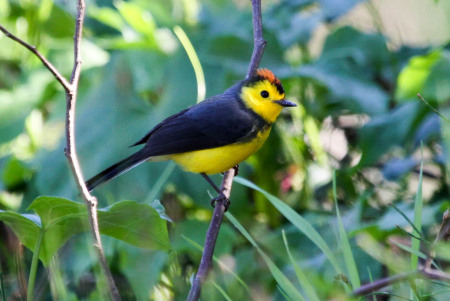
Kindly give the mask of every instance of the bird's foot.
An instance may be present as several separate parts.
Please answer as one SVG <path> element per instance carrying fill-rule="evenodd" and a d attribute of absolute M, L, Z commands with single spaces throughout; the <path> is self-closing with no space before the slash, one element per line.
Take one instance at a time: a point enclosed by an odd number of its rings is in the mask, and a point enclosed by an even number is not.
<path fill-rule="evenodd" d="M 236 171 L 235 172 L 234 176 L 237 176 L 239 173 L 239 165 L 236 165 L 232 168 Z"/>
<path fill-rule="evenodd" d="M 218 196 L 212 199 L 211 200 L 211 206 L 214 208 L 219 201 L 223 203 L 225 210 L 226 213 L 231 203 L 229 199 L 222 193 L 221 192 Z"/>

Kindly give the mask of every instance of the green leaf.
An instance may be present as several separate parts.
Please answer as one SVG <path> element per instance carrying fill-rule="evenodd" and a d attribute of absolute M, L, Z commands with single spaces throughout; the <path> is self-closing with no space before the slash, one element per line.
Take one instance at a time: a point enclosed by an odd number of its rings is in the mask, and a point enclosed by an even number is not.
<path fill-rule="evenodd" d="M 26 167 L 23 162 L 14 157 L 11 157 L 6 164 L 1 174 L 1 179 L 6 187 L 10 188 L 22 183 L 27 180 L 31 177 L 32 171 Z"/>
<path fill-rule="evenodd" d="M 55 253 L 72 235 L 88 230 L 88 223 L 85 205 L 62 198 L 43 196 L 35 199 L 29 207 L 39 215 L 21 214 L 10 212 L 0 211 L 0 219 L 10 226 L 21 242 L 30 249 L 34 250 L 37 238 L 42 230 L 44 234 L 39 255 L 40 259 L 46 267 Z M 151 206 L 130 201 L 124 201 L 105 209 L 100 209 L 98 213 L 100 230 L 101 234 L 108 235 L 142 248 L 165 250 L 169 249 L 168 233 L 165 220 L 161 219 L 157 211 Z"/>
<path fill-rule="evenodd" d="M 447 102 L 450 97 L 450 86 L 448 83 L 448 79 L 450 75 L 450 51 L 444 50 L 441 55 L 441 57 L 435 64 L 431 69 L 430 73 L 425 82 L 423 89 L 423 94 L 426 98 L 433 99 L 441 103 Z"/>
<path fill-rule="evenodd" d="M 325 85 L 332 94 L 341 101 L 346 102 L 342 105 L 358 113 L 366 113 L 370 115 L 375 115 L 380 114 L 386 111 L 388 102 L 388 94 L 375 84 L 371 80 L 367 79 L 363 72 L 352 66 L 341 61 L 326 59 L 321 59 L 311 64 L 302 66 L 297 75 L 303 77 L 313 79 Z"/>
<path fill-rule="evenodd" d="M 447 261 L 450 261 L 450 244 L 449 242 L 445 242 L 439 241 L 435 247 L 436 257 Z"/>
<path fill-rule="evenodd" d="M 397 256 L 393 254 L 392 250 L 388 248 L 382 243 L 378 241 L 371 235 L 367 233 L 360 233 L 357 238 L 357 242 L 358 246 L 362 249 L 369 255 L 376 260 L 391 270 L 396 273 L 400 273 L 405 272 L 410 270 L 410 266 L 408 265 L 408 261 L 403 257 Z"/>
<path fill-rule="evenodd" d="M 85 207 L 81 204 L 61 198 L 44 196 L 36 198 L 29 208 L 34 210 L 38 213 L 40 217 L 30 214 L 20 214 L 13 212 L 0 211 L 0 219 L 10 227 L 22 243 L 31 250 L 34 250 L 36 242 L 42 230 L 44 235 L 40 252 L 39 257 L 45 266 L 48 266 L 51 258 L 54 254 L 67 240 L 72 235 L 80 232 L 86 229 L 87 220 L 81 216 L 85 215 Z"/>
<path fill-rule="evenodd" d="M 361 148 L 362 156 L 359 163 L 359 167 L 367 166 L 374 163 L 395 145 L 401 145 L 405 140 L 407 136 L 410 132 L 421 107 L 419 103 L 415 102 L 416 103 L 405 103 L 387 114 L 374 117 L 365 125 L 359 131 L 360 135 L 359 144 Z"/>
<path fill-rule="evenodd" d="M 89 17 L 94 19 L 117 30 L 118 31 L 122 31 L 125 25 L 125 23 L 123 19 L 118 12 L 114 9 L 110 7 L 100 7 L 92 6 L 86 11 L 89 15 Z"/>
<path fill-rule="evenodd" d="M 45 33 L 55 38 L 66 38 L 73 37 L 75 26 L 74 21 L 72 15 L 63 9 L 58 5 L 51 5 L 51 11 L 49 17 L 45 21 L 42 27 L 42 30 L 45 30 Z M 57 24 L 57 26 L 54 25 Z"/>
<path fill-rule="evenodd" d="M 99 227 L 101 233 L 121 240 L 138 247 L 149 249 L 169 251 L 170 247 L 166 220 L 161 219 L 157 210 L 146 204 L 142 204 L 132 201 L 123 201 L 106 208 L 98 210 Z"/>
<path fill-rule="evenodd" d="M 417 94 L 421 92 L 433 66 L 434 66 L 441 56 L 441 50 L 436 50 L 428 54 L 419 56 L 415 56 L 410 59 L 407 66 L 402 70 L 398 77 L 397 81 L 397 85 L 395 94 L 396 98 L 401 99 L 406 99 L 415 98 Z"/>
<path fill-rule="evenodd" d="M 49 81 L 54 80 L 46 69 L 28 75 L 27 81 L 15 90 L 11 91 L 0 90 L 0 144 L 10 141 L 18 135 L 24 130 L 25 122 L 26 118 L 39 101 L 42 94 Z"/>
<path fill-rule="evenodd" d="M 339 101 L 342 108 L 349 109 L 357 113 L 365 113 L 371 115 L 377 115 L 386 112 L 388 107 L 389 95 L 373 78 L 380 76 L 382 66 L 389 60 L 389 54 L 384 37 L 380 35 L 371 35 L 362 33 L 350 27 L 345 27 L 337 30 L 329 36 L 327 38 L 322 54 L 319 59 L 309 64 L 301 66 L 295 75 L 315 80 L 325 86 L 332 95 L 329 98 L 332 105 Z"/>
<path fill-rule="evenodd" d="M 295 226 L 319 248 L 323 252 L 330 262 L 334 268 L 337 274 L 341 274 L 342 272 L 337 260 L 325 241 L 309 222 L 304 218 L 283 202 L 281 200 L 265 191 L 253 183 L 245 179 L 239 177 L 235 177 L 234 181 L 248 187 L 258 191 L 262 193 L 272 204 L 274 206 Z"/>
<path fill-rule="evenodd" d="M 150 12 L 145 10 L 139 5 L 131 2 L 126 2 L 122 1 L 115 4 L 120 14 L 133 29 L 144 36 L 152 45 L 156 45 L 154 36 L 154 32 L 156 28 L 156 25 Z"/>
<path fill-rule="evenodd" d="M 137 300 L 149 300 L 149 292 L 157 285 L 160 280 L 160 276 L 164 267 L 168 265 L 169 256 L 168 252 L 146 250 L 140 249 L 127 244 L 122 247 L 114 250 L 118 252 L 119 259 L 118 263 L 120 270 L 124 273 L 132 288 Z"/>
<path fill-rule="evenodd" d="M 67 199 L 56 197 L 42 196 L 35 199 L 29 207 L 28 209 L 34 210 L 39 215 L 42 226 L 42 231 L 45 231 L 39 256 L 44 265 L 47 266 L 55 252 L 73 235 L 84 231 L 88 229 L 88 223 L 85 205 Z M 34 243 L 30 248 L 34 251 Z"/>
<path fill-rule="evenodd" d="M 323 16 L 321 12 L 309 13 L 301 13 L 292 15 L 292 8 L 284 2 L 282 2 L 270 12 L 269 17 L 265 19 L 265 27 L 276 33 L 276 37 L 284 47 L 288 47 L 296 43 L 307 43 L 310 39 L 312 34 L 323 19 Z"/>
<path fill-rule="evenodd" d="M 14 233 L 23 245 L 32 250 L 33 250 L 36 242 L 36 240 L 39 235 L 41 229 L 40 224 L 40 220 L 38 216 L 29 214 L 20 214 L 10 211 L 6 211 L 0 210 L 0 220 L 10 227 Z"/>

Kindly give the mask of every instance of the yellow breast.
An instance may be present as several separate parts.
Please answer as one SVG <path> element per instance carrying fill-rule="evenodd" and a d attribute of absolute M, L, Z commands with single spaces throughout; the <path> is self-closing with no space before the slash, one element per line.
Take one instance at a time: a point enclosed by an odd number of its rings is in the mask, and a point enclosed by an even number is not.
<path fill-rule="evenodd" d="M 183 153 L 170 155 L 171 158 L 185 170 L 190 172 L 212 174 L 223 172 L 233 167 L 246 159 L 258 150 L 262 146 L 269 135 L 270 131 L 270 128 L 262 132 L 258 133 L 257 137 L 251 141 L 243 143 L 236 143 L 220 147 Z"/>

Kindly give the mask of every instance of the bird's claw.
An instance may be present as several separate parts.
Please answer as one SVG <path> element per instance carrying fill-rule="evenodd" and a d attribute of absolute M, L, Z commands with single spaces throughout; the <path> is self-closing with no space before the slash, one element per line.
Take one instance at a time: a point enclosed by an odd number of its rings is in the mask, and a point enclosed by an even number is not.
<path fill-rule="evenodd" d="M 218 201 L 224 202 L 223 203 L 225 209 L 225 212 L 227 212 L 228 208 L 229 207 L 231 203 L 229 199 L 222 193 L 220 193 L 219 196 L 215 197 L 216 198 L 211 199 L 211 205 L 214 209 Z"/>
<path fill-rule="evenodd" d="M 239 165 L 236 165 L 232 168 L 236 171 L 235 172 L 234 176 L 237 176 L 239 173 Z"/>

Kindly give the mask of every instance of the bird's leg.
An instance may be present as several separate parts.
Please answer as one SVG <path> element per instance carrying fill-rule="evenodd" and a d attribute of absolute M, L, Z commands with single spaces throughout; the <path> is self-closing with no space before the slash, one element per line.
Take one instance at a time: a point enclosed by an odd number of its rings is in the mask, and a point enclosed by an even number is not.
<path fill-rule="evenodd" d="M 231 203 L 229 200 L 223 193 L 209 177 L 204 173 L 200 173 L 207 182 L 213 187 L 215 191 L 219 194 L 218 197 L 212 199 L 211 202 L 211 206 L 215 208 L 215 204 L 220 200 L 222 200 L 224 203 L 225 211 L 227 211 L 229 206 Z"/>

